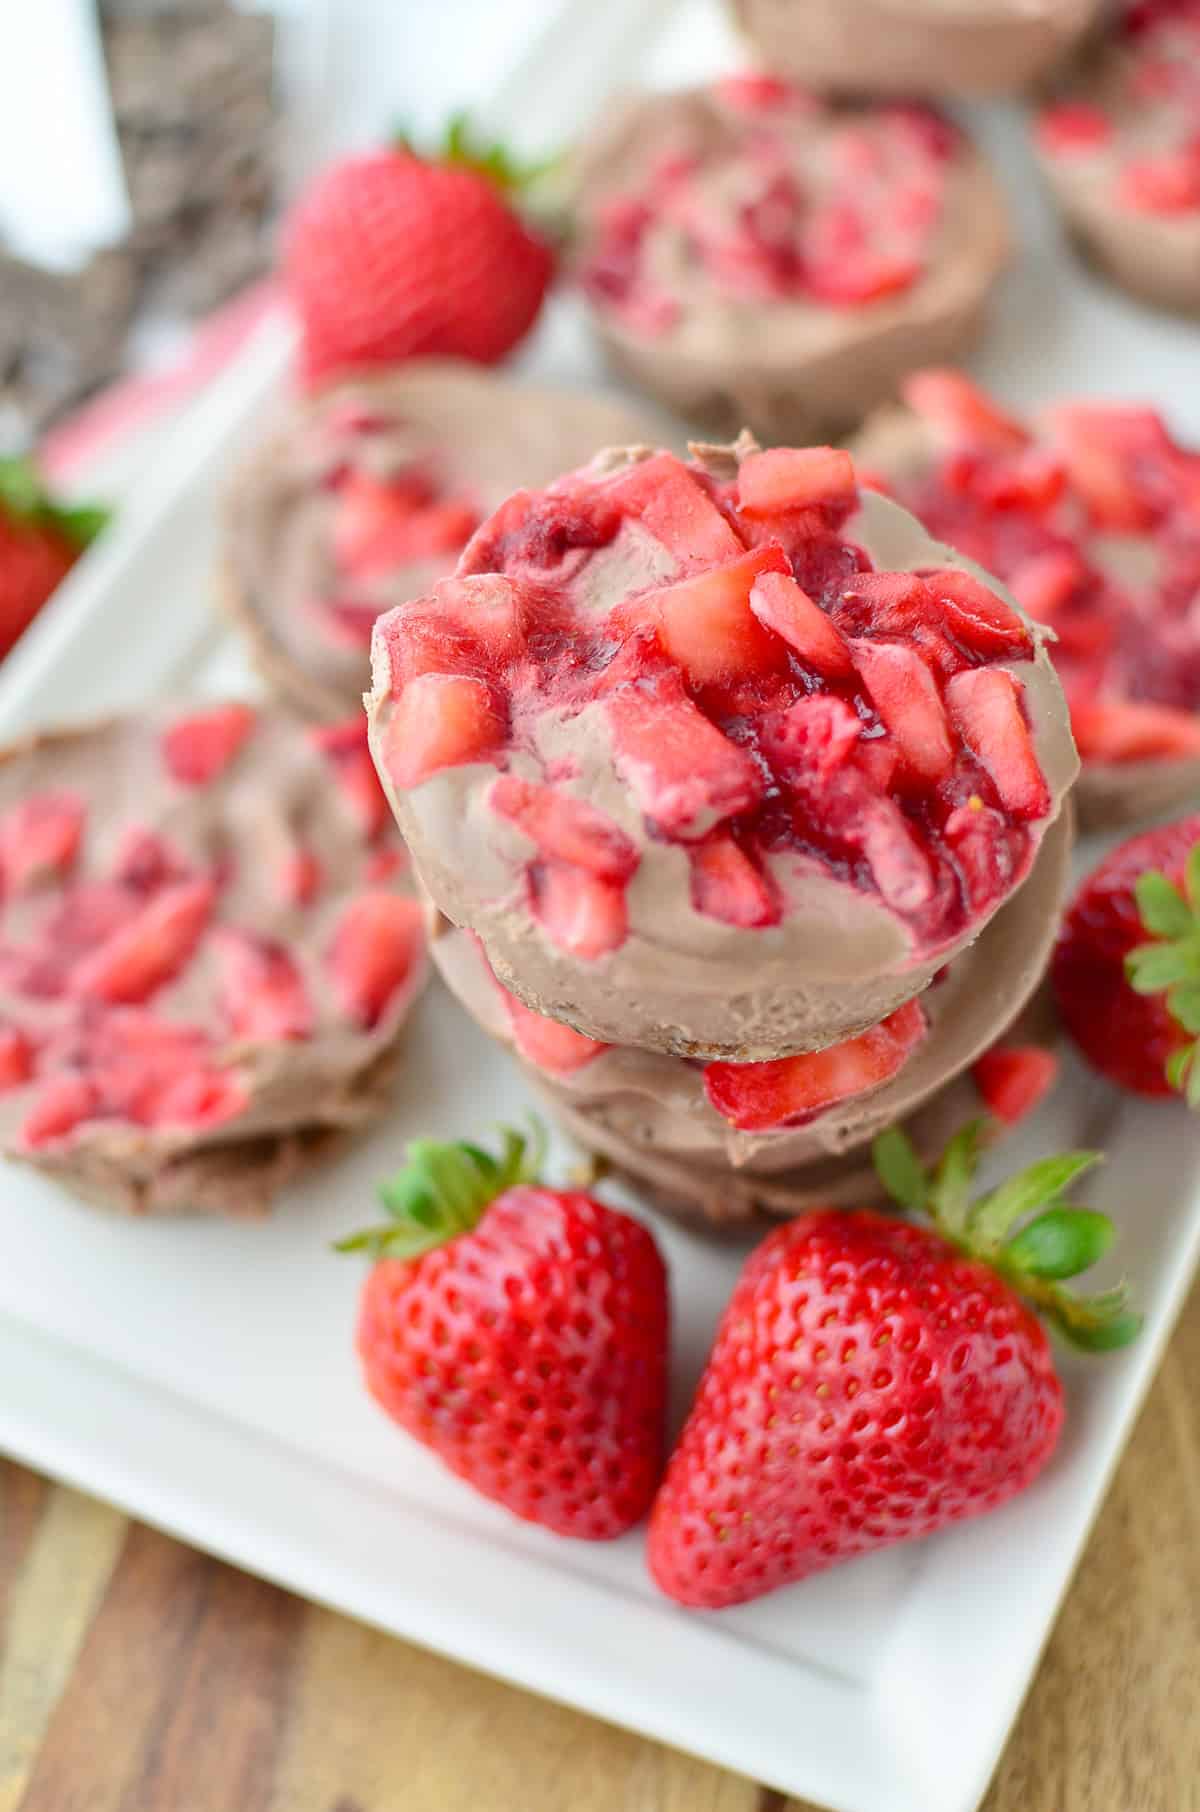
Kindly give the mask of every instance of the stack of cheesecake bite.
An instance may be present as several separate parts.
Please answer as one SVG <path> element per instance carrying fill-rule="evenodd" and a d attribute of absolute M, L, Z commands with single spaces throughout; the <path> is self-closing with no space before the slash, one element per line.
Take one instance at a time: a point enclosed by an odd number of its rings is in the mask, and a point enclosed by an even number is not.
<path fill-rule="evenodd" d="M 433 960 L 477 1023 L 514 1051 L 538 1092 L 581 1144 L 611 1159 L 669 1206 L 732 1221 L 862 1192 L 870 1139 L 900 1119 L 924 1145 L 977 1106 L 967 1073 L 1034 993 L 1055 932 L 1071 834 L 1064 803 L 1078 769 L 1065 703 L 1038 630 L 988 576 L 927 536 L 917 520 L 887 498 L 859 489 L 851 456 L 829 448 L 761 450 L 746 436 L 732 447 L 694 447 L 689 461 L 643 447 L 608 451 L 540 492 L 517 492 L 474 533 L 452 577 L 378 620 L 368 709 L 372 754 L 434 912 Z"/>

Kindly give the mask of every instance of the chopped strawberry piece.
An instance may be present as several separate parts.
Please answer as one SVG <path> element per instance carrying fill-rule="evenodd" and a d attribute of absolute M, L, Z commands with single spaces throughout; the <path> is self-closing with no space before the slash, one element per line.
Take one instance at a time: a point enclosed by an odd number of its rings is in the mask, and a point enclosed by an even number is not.
<path fill-rule="evenodd" d="M 1127 208 L 1140 213 L 1165 216 L 1194 213 L 1200 206 L 1200 156 L 1190 147 L 1132 160 L 1119 173 L 1117 187 L 1119 199 Z"/>
<path fill-rule="evenodd" d="M 750 755 L 729 740 L 698 709 L 685 694 L 677 674 L 663 674 L 641 687 L 621 686 L 604 698 L 613 738 L 615 766 L 645 814 L 667 833 L 700 835 L 718 821 L 750 808 L 762 794 L 762 778 Z"/>
<path fill-rule="evenodd" d="M 913 411 L 952 439 L 983 445 L 1001 452 L 1019 449 L 1027 445 L 1030 437 L 1022 424 L 999 408 L 987 394 L 960 372 L 948 369 L 927 369 L 910 375 L 901 387 L 904 400 Z"/>
<path fill-rule="evenodd" d="M 356 651 L 370 648 L 374 626 L 380 613 L 380 607 L 376 604 L 336 597 L 311 601 L 304 608 L 316 631 L 331 645 Z"/>
<path fill-rule="evenodd" d="M 1039 622 L 1052 622 L 1088 579 L 1088 569 L 1080 555 L 1069 549 L 1056 549 L 1027 557 L 1013 572 L 1009 581 L 1011 590 L 1024 610 Z"/>
<path fill-rule="evenodd" d="M 155 891 L 169 881 L 182 879 L 186 872 L 185 864 L 162 836 L 146 827 L 133 824 L 122 836 L 113 869 L 113 878 L 125 887 L 148 893 Z"/>
<path fill-rule="evenodd" d="M 933 897 L 934 879 L 928 858 L 918 842 L 910 824 L 894 801 L 885 795 L 864 803 L 854 833 L 870 866 L 881 897 L 892 910 L 901 914 L 914 914 Z"/>
<path fill-rule="evenodd" d="M 894 739 L 880 727 L 878 734 L 861 734 L 854 749 L 854 763 L 877 793 L 888 793 L 892 788 L 900 761 L 900 752 Z"/>
<path fill-rule="evenodd" d="M 638 462 L 606 486 L 606 496 L 626 514 L 638 518 L 650 534 L 681 561 L 685 571 L 692 567 L 733 559 L 745 550 L 733 528 L 696 475 L 669 453 L 658 453 Z"/>
<path fill-rule="evenodd" d="M 309 905 L 318 895 L 322 881 L 321 863 L 312 850 L 297 847 L 286 858 L 282 866 L 280 880 L 280 896 L 289 904 L 299 906 Z"/>
<path fill-rule="evenodd" d="M 19 1131 L 19 1141 L 29 1148 L 39 1148 L 66 1138 L 84 1121 L 93 1116 L 100 1106 L 99 1092 L 93 1083 L 80 1075 L 63 1075 L 48 1079 L 41 1088 Z"/>
<path fill-rule="evenodd" d="M 1071 724 L 1081 756 L 1086 760 L 1118 763 L 1145 760 L 1197 758 L 1200 754 L 1200 718 L 1192 713 L 1142 700 L 1096 698 L 1072 703 Z"/>
<path fill-rule="evenodd" d="M 976 797 L 949 814 L 944 829 L 944 835 L 962 877 L 968 900 L 973 910 L 985 910 L 1012 886 L 1015 868 L 1004 820 L 998 812 Z"/>
<path fill-rule="evenodd" d="M 369 855 L 364 872 L 364 877 L 369 885 L 379 885 L 406 872 L 409 865 L 408 850 L 402 846 L 393 846 L 375 850 Z"/>
<path fill-rule="evenodd" d="M 915 1000 L 900 1007 L 881 1023 L 854 1038 L 821 1051 L 758 1063 L 709 1063 L 704 1074 L 705 1093 L 712 1107 L 740 1131 L 767 1132 L 806 1122 L 840 1102 L 872 1091 L 896 1075 L 927 1034 L 927 1022 L 921 1006 Z"/>
<path fill-rule="evenodd" d="M 969 573 L 956 569 L 941 569 L 925 575 L 926 592 L 932 602 L 934 624 L 940 619 L 954 636 L 976 652 L 989 658 L 1006 654 L 1029 654 L 1031 649 L 1030 631 L 1008 604 Z"/>
<path fill-rule="evenodd" d="M 187 1126 L 197 1128 L 223 1124 L 244 1111 L 249 1101 L 245 1086 L 233 1075 L 204 1065 L 165 1080 L 152 1089 L 141 1105 L 140 1117 L 145 1124 Z"/>
<path fill-rule="evenodd" d="M 33 1075 L 34 1053 L 29 1039 L 16 1027 L 1 1027 L 0 1032 L 0 1093 L 20 1086 Z"/>
<path fill-rule="evenodd" d="M 895 739 L 905 770 L 919 781 L 937 784 L 951 773 L 956 755 L 945 713 L 934 677 L 916 649 L 904 644 L 856 638 L 849 642 L 855 664 L 871 701 L 889 734 Z"/>
<path fill-rule="evenodd" d="M 332 764 L 337 781 L 353 810 L 368 841 L 373 841 L 388 818 L 387 802 L 369 751 L 365 716 L 359 715 L 334 725 L 314 727 L 310 732 L 313 741 Z"/>
<path fill-rule="evenodd" d="M 751 454 L 740 463 L 737 480 L 739 509 L 749 516 L 771 517 L 796 509 L 825 505 L 850 508 L 857 498 L 857 479 L 851 454 L 828 446 L 799 449 L 775 448 Z"/>
<path fill-rule="evenodd" d="M 369 891 L 358 895 L 342 912 L 325 960 L 330 984 L 340 1010 L 355 1023 L 369 1030 L 377 1026 L 417 967 L 424 945 L 423 913 L 418 901 L 389 892 Z"/>
<path fill-rule="evenodd" d="M 933 607 L 925 580 L 916 574 L 901 572 L 856 572 L 840 591 L 835 607 L 840 625 L 846 633 L 911 633 L 933 617 Z"/>
<path fill-rule="evenodd" d="M 1081 102 L 1065 102 L 1043 108 L 1036 123 L 1036 135 L 1042 150 L 1053 157 L 1086 155 L 1108 144 L 1112 137 L 1113 129 L 1111 120 L 1099 107 Z"/>
<path fill-rule="evenodd" d="M 87 812 L 83 801 L 76 795 L 64 792 L 47 792 L 26 797 L 0 820 L 0 870 L 5 886 L 13 892 L 24 892 L 46 881 L 57 881 L 75 864 Z"/>
<path fill-rule="evenodd" d="M 338 566 L 355 577 L 368 578 L 392 572 L 409 563 L 443 554 L 457 554 L 478 526 L 479 514 L 465 499 L 426 500 L 403 478 L 398 481 L 381 480 L 359 470 L 348 474 L 339 489 L 333 527 L 333 553 Z"/>
<path fill-rule="evenodd" d="M 1033 820 L 1047 815 L 1052 805 L 1049 790 L 1039 764 L 1024 713 L 1020 683 L 1003 668 L 975 668 L 959 672 L 947 683 L 946 704 L 952 723 L 989 776 L 1004 807 L 1015 817 Z"/>
<path fill-rule="evenodd" d="M 777 544 L 770 544 L 742 554 L 736 559 L 665 587 L 639 594 L 612 614 L 616 625 L 624 619 L 655 624 L 660 645 L 693 686 L 717 684 L 740 676 L 768 671 L 780 664 L 781 652 L 775 639 L 765 632 L 750 606 L 751 588 L 761 574 L 771 573 L 780 577 L 789 571 L 786 554 Z"/>
<path fill-rule="evenodd" d="M 756 578 L 750 593 L 750 608 L 759 621 L 786 642 L 806 665 L 825 677 L 849 678 L 854 671 L 847 642 L 833 622 L 789 574 L 770 572 Z"/>
<path fill-rule="evenodd" d="M 923 266 L 920 259 L 902 254 L 891 254 L 865 246 L 853 257 L 833 256 L 823 259 L 810 258 L 804 266 L 804 286 L 816 300 L 832 307 L 865 305 L 895 295 L 911 287 L 921 277 Z"/>
<path fill-rule="evenodd" d="M 398 789 L 414 788 L 442 769 L 486 760 L 503 748 L 505 728 L 488 683 L 476 678 L 429 673 L 410 680 L 395 703 L 383 731 L 381 757 L 384 769 Z"/>
<path fill-rule="evenodd" d="M 259 1042 L 302 1040 L 310 1035 L 313 1027 L 313 1012 L 302 977 L 289 953 L 278 943 L 222 925 L 212 934 L 219 972 L 219 1000 L 226 1020 L 234 1036 Z"/>
<path fill-rule="evenodd" d="M 610 1048 L 607 1044 L 591 1039 L 568 1026 L 531 1009 L 496 982 L 503 995 L 517 1050 L 528 1061 L 551 1075 L 565 1077 L 576 1073 Z"/>
<path fill-rule="evenodd" d="M 217 892 L 210 879 L 173 883 L 156 894 L 125 924 L 76 964 L 70 978 L 71 991 L 78 997 L 114 1003 L 137 1003 L 145 1000 L 160 987 L 178 976 L 190 959 L 209 920 Z"/>
<path fill-rule="evenodd" d="M 1066 467 L 1070 484 L 1098 527 L 1120 531 L 1136 531 L 1152 526 L 1155 511 L 1138 486 L 1129 454 L 1156 443 L 1162 435 L 1162 424 L 1153 411 L 1076 404 L 1060 404 L 1046 413 L 1047 431 Z"/>
<path fill-rule="evenodd" d="M 555 787 L 537 784 L 506 774 L 495 781 L 487 797 L 492 809 L 515 824 L 536 846 L 543 857 L 575 865 L 604 880 L 623 885 L 636 871 L 641 857 L 634 843 L 605 813 Z"/>
<path fill-rule="evenodd" d="M 847 764 L 863 732 L 863 723 L 847 702 L 834 696 L 816 694 L 800 699 L 775 718 L 764 721 L 761 732 L 762 744 L 774 768 L 796 787 L 821 790 L 831 776 Z"/>
<path fill-rule="evenodd" d="M 991 1114 L 1008 1125 L 1014 1125 L 1033 1112 L 1055 1085 L 1059 1069 L 1058 1059 L 1052 1052 L 1037 1046 L 1001 1045 L 995 1046 L 978 1058 L 972 1068 L 972 1077 Z"/>
<path fill-rule="evenodd" d="M 765 877 L 730 835 L 717 833 L 688 851 L 691 868 L 691 901 L 696 912 L 725 923 L 749 929 L 760 928 L 780 923 L 781 907 Z"/>
<path fill-rule="evenodd" d="M 256 714 L 250 706 L 234 702 L 201 711 L 179 720 L 166 731 L 163 738 L 163 756 L 169 771 L 176 780 L 184 784 L 202 786 L 216 778 L 234 758 L 255 727 Z"/>
<path fill-rule="evenodd" d="M 627 935 L 628 925 L 624 889 L 572 865 L 554 861 L 536 864 L 529 873 L 532 914 L 558 948 L 584 960 L 595 960 L 620 947 Z"/>

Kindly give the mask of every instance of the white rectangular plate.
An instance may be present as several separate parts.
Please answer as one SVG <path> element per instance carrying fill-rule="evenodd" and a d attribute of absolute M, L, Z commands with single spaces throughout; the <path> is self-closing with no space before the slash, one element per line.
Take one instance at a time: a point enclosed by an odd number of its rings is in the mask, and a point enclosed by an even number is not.
<path fill-rule="evenodd" d="M 330 1254 L 329 1242 L 371 1213 L 373 1184 L 399 1161 L 407 1136 L 461 1134 L 524 1109 L 516 1073 L 436 989 L 419 1007 L 392 1121 L 285 1200 L 269 1224 L 139 1224 L 100 1217 L 19 1168 L 6 1174 L 0 1301 L 0 1441 L 12 1453 L 278 1582 L 505 1677 L 844 1812 L 969 1812 L 981 1796 L 1200 1253 L 1195 1127 L 1178 1107 L 1124 1103 L 1073 1067 L 1053 1103 L 1003 1153 L 1014 1164 L 1066 1143 L 1103 1142 L 1111 1158 L 1089 1193 L 1121 1226 L 1119 1260 L 1139 1280 L 1148 1326 L 1134 1349 L 1099 1363 L 1064 1360 L 1070 1423 L 1059 1456 L 1035 1488 L 1003 1512 L 910 1549 L 893 1550 L 738 1611 L 711 1616 L 681 1613 L 650 1587 L 638 1534 L 611 1545 L 569 1544 L 513 1521 L 457 1484 L 372 1408 L 357 1381 L 350 1337 L 361 1267 Z M 190 416 L 107 537 L 0 673 L 0 734 L 182 691 L 250 690 L 250 679 L 208 609 L 218 496 L 235 447 L 257 429 L 287 361 L 287 336 L 270 326 Z M 980 373 L 1016 397 L 1086 389 L 1162 398 L 1181 429 L 1200 437 L 1200 401 L 1194 383 L 1195 330 L 1157 319 L 1088 283 L 1065 259 L 1036 198 L 1015 115 L 994 108 L 978 122 L 1007 172 L 1030 249 L 1009 284 Z M 671 1270 L 676 1319 L 676 1418 L 681 1415 L 739 1260 L 737 1252 L 656 1222 Z M 715 16 L 703 5 L 680 7 L 644 64 L 652 80 L 699 75 L 728 55 Z M 598 378 L 573 304 L 556 302 L 523 366 L 575 382 Z"/>

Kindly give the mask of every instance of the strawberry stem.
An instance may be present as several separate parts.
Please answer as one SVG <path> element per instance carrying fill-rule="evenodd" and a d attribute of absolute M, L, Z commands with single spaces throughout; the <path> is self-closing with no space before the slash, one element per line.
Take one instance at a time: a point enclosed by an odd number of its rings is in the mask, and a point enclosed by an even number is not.
<path fill-rule="evenodd" d="M 467 111 L 458 111 L 448 119 L 441 141 L 423 150 L 405 127 L 394 129 L 391 142 L 396 149 L 431 162 L 442 162 L 468 168 L 486 177 L 506 196 L 520 196 L 559 166 L 562 160 L 559 154 L 538 160 L 522 161 L 500 140 L 482 140 Z"/>
<path fill-rule="evenodd" d="M 492 1202 L 517 1185 L 536 1183 L 544 1156 L 545 1138 L 541 1124 L 531 1116 L 531 1137 L 502 1127 L 502 1147 L 498 1156 L 470 1142 L 410 1141 L 404 1168 L 381 1186 L 379 1194 L 389 1221 L 334 1242 L 335 1251 L 364 1251 L 374 1258 L 393 1257 L 411 1260 L 474 1229 Z"/>
<path fill-rule="evenodd" d="M 1197 1037 L 1200 1033 L 1200 843 L 1191 848 L 1184 870 L 1182 891 L 1163 873 L 1151 869 L 1138 876 L 1134 889 L 1141 923 L 1151 938 L 1130 950 L 1125 959 L 1125 976 L 1132 990 L 1143 995 L 1163 994 L 1167 1010 L 1189 1039 L 1172 1052 L 1166 1063 L 1166 1076 L 1172 1088 L 1184 1094 L 1190 1108 L 1200 1107 L 1200 1062 L 1196 1061 Z"/>
<path fill-rule="evenodd" d="M 1126 1345 L 1139 1331 L 1142 1317 L 1130 1309 L 1126 1284 L 1085 1297 L 1063 1288 L 1064 1281 L 1079 1275 L 1099 1260 L 1110 1247 L 1115 1230 L 1106 1215 L 1063 1201 L 1063 1192 L 1101 1157 L 1094 1151 L 1067 1152 L 1039 1160 L 989 1192 L 972 1198 L 972 1185 L 982 1153 L 1000 1130 L 993 1120 L 973 1120 L 954 1135 L 932 1169 L 923 1165 L 906 1133 L 896 1126 L 879 1135 L 872 1149 L 880 1181 L 900 1207 L 926 1216 L 943 1236 L 963 1252 L 992 1266 L 1073 1345 L 1094 1352 Z"/>

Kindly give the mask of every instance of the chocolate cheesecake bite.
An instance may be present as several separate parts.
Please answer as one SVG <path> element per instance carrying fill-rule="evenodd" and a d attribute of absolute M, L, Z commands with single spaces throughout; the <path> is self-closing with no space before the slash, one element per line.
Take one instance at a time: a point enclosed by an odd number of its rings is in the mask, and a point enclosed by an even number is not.
<path fill-rule="evenodd" d="M 953 960 L 918 998 L 905 1003 L 876 1026 L 821 1051 L 757 1062 L 700 1061 L 591 1040 L 528 1007 L 495 977 L 478 938 L 435 915 L 431 936 L 432 959 L 443 979 L 477 1024 L 515 1055 L 545 1098 L 605 1127 L 614 1137 L 655 1155 L 766 1178 L 827 1162 L 867 1145 L 885 1126 L 909 1117 L 960 1076 L 1001 1036 L 1032 996 L 1049 958 L 1069 877 L 1070 823 L 1064 813 L 1049 831 L 1030 876 L 972 945 Z"/>
<path fill-rule="evenodd" d="M 768 68 L 819 88 L 845 92 L 956 97 L 967 93 L 994 94 L 1025 86 L 1047 74 L 1099 14 L 1101 0 L 731 0 L 735 21 Z"/>
<path fill-rule="evenodd" d="M 1085 401 L 1056 403 L 1024 422 L 956 372 L 931 371 L 915 375 L 905 386 L 906 407 L 879 413 L 855 442 L 860 471 L 911 510 L 937 535 L 1003 579 L 1028 614 L 1054 630 L 1051 652 L 1066 693 L 1082 767 L 1078 798 L 1085 820 L 1096 825 L 1133 821 L 1192 799 L 1200 787 L 1200 630 L 1193 605 L 1200 585 L 1200 455 L 1177 443 L 1155 409 L 1134 405 Z"/>
<path fill-rule="evenodd" d="M 1121 0 L 1106 31 L 1055 100 L 1040 112 L 1033 137 L 1041 167 L 1070 231 L 1085 253 L 1120 286 L 1153 303 L 1191 313 L 1200 312 L 1200 0 Z"/>
<path fill-rule="evenodd" d="M 979 327 L 986 297 L 1009 252 L 1005 208 L 988 168 L 958 127 L 920 104 L 830 103 L 797 86 L 768 77 L 742 75 L 704 88 L 641 97 L 614 111 L 577 156 L 578 272 L 602 343 L 615 364 L 674 409 L 730 432 L 748 424 L 767 439 L 802 439 L 837 434 L 893 393 L 902 374 L 917 364 L 959 356 Z"/>
<path fill-rule="evenodd" d="M 612 451 L 539 493 L 517 493 L 472 537 L 453 577 L 376 624 L 371 749 L 425 888 L 447 918 L 478 933 L 496 976 L 526 1005 L 594 1039 L 707 1059 L 761 1060 L 834 1045 L 884 1021 L 976 936 L 1024 879 L 1077 771 L 1061 692 L 1035 627 L 996 589 L 892 502 L 859 489 L 851 457 L 830 448 L 760 450 L 746 437 L 733 449 L 699 448 L 690 463 L 642 448 Z"/>
<path fill-rule="evenodd" d="M 378 613 L 424 590 L 450 570 L 476 526 L 519 484 L 542 484 L 589 456 L 596 446 L 647 432 L 635 411 L 609 399 L 515 384 L 460 363 L 413 362 L 378 375 L 361 377 L 296 402 L 242 469 L 230 495 L 220 595 L 268 684 L 281 699 L 306 715 L 335 720 L 359 709 L 369 677 L 370 633 Z"/>
<path fill-rule="evenodd" d="M 238 702 L 119 719 L 39 736 L 0 757 L 0 1144 L 7 1156 L 41 1169 L 83 1197 L 133 1213 L 262 1213 L 282 1185 L 387 1106 L 402 1024 L 427 972 L 421 908 L 404 890 L 407 858 L 374 779 L 360 722 L 319 732 Z"/>

